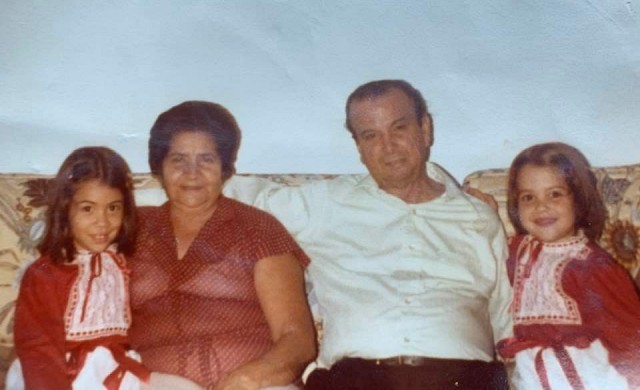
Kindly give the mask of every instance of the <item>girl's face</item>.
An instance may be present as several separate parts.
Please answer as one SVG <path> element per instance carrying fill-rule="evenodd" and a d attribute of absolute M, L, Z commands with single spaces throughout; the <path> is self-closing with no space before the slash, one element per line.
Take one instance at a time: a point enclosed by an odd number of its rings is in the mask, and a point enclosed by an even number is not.
<path fill-rule="evenodd" d="M 76 250 L 86 250 L 92 252 L 100 252 L 106 249 L 117 237 L 123 222 L 124 205 L 123 196 L 120 190 L 106 185 L 96 179 L 83 182 L 77 187 L 69 208 L 69 219 L 71 232 Z"/>
<path fill-rule="evenodd" d="M 527 164 L 521 168 L 516 181 L 518 198 L 518 213 L 522 225 L 527 232 L 544 242 L 553 243 L 564 241 L 575 235 L 575 208 L 573 196 L 563 177 L 552 167 Z"/>

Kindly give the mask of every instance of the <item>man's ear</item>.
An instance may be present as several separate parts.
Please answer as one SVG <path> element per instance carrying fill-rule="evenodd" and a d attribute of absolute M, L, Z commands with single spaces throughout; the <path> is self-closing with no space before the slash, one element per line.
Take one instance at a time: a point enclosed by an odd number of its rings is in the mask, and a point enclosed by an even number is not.
<path fill-rule="evenodd" d="M 425 113 L 421 121 L 421 125 L 420 125 L 425 137 L 425 142 L 428 147 L 432 146 L 434 142 L 433 131 L 433 124 L 431 115 L 429 113 Z"/>
<path fill-rule="evenodd" d="M 361 161 L 364 165 L 363 154 L 362 156 L 361 146 L 356 137 L 354 135 L 354 141 L 356 145 L 359 155 L 360 162 Z"/>

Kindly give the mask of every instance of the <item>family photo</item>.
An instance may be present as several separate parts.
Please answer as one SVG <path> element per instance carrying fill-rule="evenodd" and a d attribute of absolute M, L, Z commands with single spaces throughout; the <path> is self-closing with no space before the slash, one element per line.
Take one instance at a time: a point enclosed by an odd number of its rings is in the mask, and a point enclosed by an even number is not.
<path fill-rule="evenodd" d="M 380 0 L 307 2 L 294 0 L 188 1 L 4 1 L 0 1 L 0 318 L 0 389 L 408 390 L 413 389 L 640 389 L 640 29 L 640 0 L 556 2 Z"/>

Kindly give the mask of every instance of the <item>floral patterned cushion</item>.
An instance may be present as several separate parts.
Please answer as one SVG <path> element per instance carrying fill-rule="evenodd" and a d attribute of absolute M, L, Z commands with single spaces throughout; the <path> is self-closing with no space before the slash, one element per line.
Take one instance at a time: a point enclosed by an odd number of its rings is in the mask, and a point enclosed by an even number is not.
<path fill-rule="evenodd" d="M 36 246 L 44 231 L 44 208 L 47 185 L 50 175 L 0 174 L 0 389 L 4 381 L 4 374 L 14 356 L 13 345 L 13 311 L 18 290 L 15 285 L 16 277 L 25 263 L 37 256 Z M 595 169 L 609 213 L 609 220 L 601 243 L 640 282 L 640 175 L 640 164 L 634 165 Z M 474 172 L 466 178 L 465 182 L 495 197 L 500 207 L 499 212 L 508 233 L 513 231 L 506 215 L 506 189 L 507 169 L 497 169 Z M 135 174 L 134 178 L 137 204 L 160 204 L 166 198 L 158 182 L 149 174 Z M 266 178 L 282 184 L 294 186 L 315 180 L 331 178 L 337 175 L 304 174 L 287 174 L 285 175 L 243 175 Z M 244 193 L 252 193 L 260 190 L 259 184 L 245 184 Z"/>

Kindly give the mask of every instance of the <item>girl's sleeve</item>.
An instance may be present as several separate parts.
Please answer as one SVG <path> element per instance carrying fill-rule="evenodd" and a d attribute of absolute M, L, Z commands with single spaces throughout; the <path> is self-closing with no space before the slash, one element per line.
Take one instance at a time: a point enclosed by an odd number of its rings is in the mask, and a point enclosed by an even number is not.
<path fill-rule="evenodd" d="M 21 364 L 26 389 L 71 389 L 66 369 L 63 315 L 58 294 L 55 286 L 62 281 L 56 278 L 54 270 L 35 262 L 26 272 L 21 282 L 15 314 L 14 336 L 16 351 Z"/>
<path fill-rule="evenodd" d="M 603 344 L 608 351 L 610 361 L 622 375 L 628 379 L 631 388 L 640 388 L 640 299 L 628 272 L 607 255 L 602 255 L 592 262 L 595 266 L 588 275 L 588 281 L 582 285 L 584 300 L 582 304 L 590 314 L 583 319 L 598 333 Z"/>
<path fill-rule="evenodd" d="M 517 261 L 516 256 L 517 250 L 521 242 L 522 242 L 523 236 L 519 235 L 520 236 L 513 236 L 509 237 L 507 241 L 508 251 L 508 256 L 506 261 L 507 263 L 507 274 L 511 285 L 513 286 L 514 279 L 515 275 L 515 269 Z"/>

